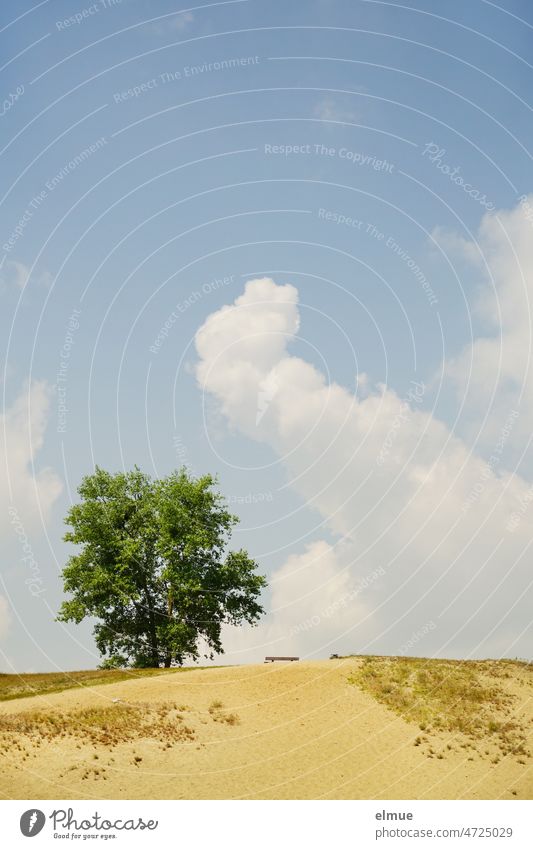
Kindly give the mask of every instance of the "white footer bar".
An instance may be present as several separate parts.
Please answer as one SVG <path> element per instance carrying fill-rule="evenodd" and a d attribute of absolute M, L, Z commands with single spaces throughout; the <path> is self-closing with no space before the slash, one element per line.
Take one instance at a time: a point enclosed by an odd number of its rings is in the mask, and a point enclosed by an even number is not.
<path fill-rule="evenodd" d="M 182 849 L 283 849 L 294 846 L 300 849 L 366 849 L 370 847 L 407 847 L 417 849 L 444 847 L 500 847 L 504 849 L 531 849 L 533 845 L 533 803 L 529 801 L 319 801 L 86 801 L 10 801 L 1 801 L 2 845 L 8 847 L 77 845 L 138 846 L 174 847 Z M 34 837 L 35 844 L 27 842 Z"/>

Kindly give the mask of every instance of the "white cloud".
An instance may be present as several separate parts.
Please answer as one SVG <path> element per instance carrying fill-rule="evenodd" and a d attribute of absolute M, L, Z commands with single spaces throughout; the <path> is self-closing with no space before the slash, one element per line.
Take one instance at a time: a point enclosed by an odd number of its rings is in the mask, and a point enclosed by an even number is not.
<path fill-rule="evenodd" d="M 432 238 L 436 244 L 443 252 L 454 256 L 466 262 L 481 268 L 483 267 L 483 255 L 479 246 L 460 235 L 443 227 L 435 227 L 432 232 Z"/>
<path fill-rule="evenodd" d="M 303 552 L 290 555 L 282 566 L 270 576 L 270 613 L 256 628 L 228 628 L 224 636 L 224 646 L 227 655 L 236 662 L 254 662 L 267 655 L 319 656 L 336 651 L 351 651 L 354 625 L 370 615 L 364 601 L 365 589 L 381 579 L 381 573 L 369 574 L 363 582 L 355 580 L 348 567 L 349 559 L 347 546 L 335 547 L 323 540 L 307 544 Z"/>
<path fill-rule="evenodd" d="M 0 269 L 0 289 L 4 291 L 15 288 L 21 290 L 25 288 L 29 278 L 29 269 L 22 263 L 16 261 L 6 260 Z"/>
<path fill-rule="evenodd" d="M 0 528 L 5 528 L 10 524 L 8 510 L 11 506 L 16 509 L 25 524 L 37 521 L 41 513 L 45 519 L 62 488 L 60 480 L 52 469 L 45 468 L 35 472 L 33 464 L 43 444 L 49 409 L 50 391 L 45 382 L 33 382 L 30 386 L 24 389 L 9 408 L 0 416 L 0 462 L 2 469 L 0 492 Z"/>
<path fill-rule="evenodd" d="M 523 654 L 531 648 L 531 639 L 515 639 L 531 623 L 525 593 L 530 576 L 526 549 L 533 538 L 533 513 L 524 512 L 517 526 L 509 530 L 509 517 L 527 496 L 528 482 L 488 466 L 443 424 L 415 403 L 408 403 L 385 386 L 372 390 L 361 400 L 339 384 L 327 383 L 322 373 L 301 358 L 290 356 L 286 349 L 299 327 L 296 288 L 266 278 L 250 281 L 236 302 L 211 315 L 197 333 L 197 375 L 201 388 L 212 396 L 232 427 L 277 451 L 291 484 L 343 542 L 318 558 L 316 568 L 310 570 L 312 590 L 323 574 L 325 587 L 320 592 L 337 596 L 372 572 L 382 568 L 387 576 L 361 597 L 368 612 L 352 610 L 346 614 L 354 629 L 350 636 L 352 650 L 375 649 L 394 653 L 428 622 L 435 623 L 417 647 L 417 653 L 428 654 L 439 649 L 444 654 Z M 291 597 L 306 598 L 303 569 L 300 589 L 293 555 L 275 578 L 270 633 L 306 618 L 291 601 Z M 330 641 L 332 627 L 346 650 L 345 622 L 336 616 L 320 624 L 307 636 L 299 633 L 299 642 L 310 651 Z M 258 418 L 258 397 L 264 385 L 277 386 L 266 408 Z M 289 608 L 277 605 L 277 580 L 285 575 Z M 305 615 L 323 603 L 319 593 L 310 594 Z"/>
<path fill-rule="evenodd" d="M 6 637 L 10 628 L 11 620 L 9 605 L 6 598 L 2 595 L 0 595 L 0 640 Z"/>
<path fill-rule="evenodd" d="M 483 263 L 485 273 L 482 288 L 474 306 L 475 315 L 485 322 L 486 332 L 466 345 L 459 355 L 445 364 L 446 375 L 455 385 L 459 398 L 464 401 L 468 424 L 465 434 L 469 440 L 477 438 L 487 451 L 492 449 L 511 410 L 520 409 L 520 415 L 513 432 L 513 439 L 506 449 L 517 461 L 531 435 L 531 421 L 533 414 L 533 375 L 531 369 L 533 294 L 533 220 L 528 220 L 527 207 L 520 205 L 513 209 L 485 215 L 477 235 L 477 246 L 452 233 L 445 236 L 449 248 L 454 255 L 458 249 L 461 257 L 470 259 L 478 270 Z M 526 202 L 533 205 L 533 195 Z"/>
<path fill-rule="evenodd" d="M 16 289 L 23 290 L 30 281 L 30 270 L 28 266 L 21 262 L 13 260 L 7 260 L 0 269 L 0 290 Z M 32 272 L 31 281 L 36 285 L 48 287 L 52 284 L 52 276 L 49 271 L 38 273 Z"/>

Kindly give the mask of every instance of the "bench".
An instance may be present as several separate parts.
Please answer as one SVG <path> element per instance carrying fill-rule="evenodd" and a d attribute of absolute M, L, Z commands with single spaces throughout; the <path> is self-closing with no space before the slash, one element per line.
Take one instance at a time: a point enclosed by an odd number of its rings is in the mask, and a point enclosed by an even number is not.
<path fill-rule="evenodd" d="M 290 662 L 295 661 L 299 661 L 299 657 L 291 656 L 266 656 L 264 663 L 279 661 L 285 661 Z"/>

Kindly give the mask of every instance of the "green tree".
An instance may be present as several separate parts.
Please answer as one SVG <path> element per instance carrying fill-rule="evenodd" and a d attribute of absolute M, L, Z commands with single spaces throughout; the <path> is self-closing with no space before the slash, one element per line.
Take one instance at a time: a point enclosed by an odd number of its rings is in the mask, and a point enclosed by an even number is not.
<path fill-rule="evenodd" d="M 257 600 L 267 580 L 256 572 L 257 565 L 244 550 L 226 552 L 231 532 L 238 519 L 228 511 L 224 499 L 215 489 L 216 480 L 209 475 L 197 478 L 188 475 L 184 469 L 160 480 L 153 480 L 137 468 L 130 472 L 111 474 L 97 467 L 94 473 L 85 477 L 78 490 L 82 502 L 71 507 L 64 522 L 72 528 L 63 539 L 81 546 L 81 551 L 70 557 L 62 573 L 65 592 L 71 596 L 60 608 L 58 620 L 80 623 L 85 617 L 97 618 L 93 636 L 106 666 L 167 667 L 198 659 L 201 653 L 210 658 L 222 652 L 221 629 L 222 624 L 255 623 L 264 611 Z"/>

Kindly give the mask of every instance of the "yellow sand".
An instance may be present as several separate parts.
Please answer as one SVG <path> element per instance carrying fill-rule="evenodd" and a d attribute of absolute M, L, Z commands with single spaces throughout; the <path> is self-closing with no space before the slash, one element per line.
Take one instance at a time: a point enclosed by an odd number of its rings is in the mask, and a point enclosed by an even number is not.
<path fill-rule="evenodd" d="M 427 746 L 413 745 L 421 729 L 401 718 L 347 681 L 359 663 L 354 659 L 197 670 L 5 702 L 0 705 L 0 714 L 39 710 L 49 714 L 118 703 L 177 703 L 194 739 L 167 744 L 152 738 L 120 743 L 112 749 L 67 735 L 37 744 L 15 734 L 8 751 L 2 752 L 0 792 L 3 798 L 36 799 L 102 798 L 115 799 L 200 799 L 428 799 L 531 799 L 533 788 L 532 758 L 520 764 L 515 756 L 507 756 L 493 764 L 491 744 L 479 744 L 479 755 L 462 746 L 461 735 L 435 735 L 429 740 L 436 754 L 430 756 Z M 528 748 L 533 749 L 533 688 L 518 668 L 502 684 L 518 697 L 514 707 L 529 730 Z M 223 721 L 228 713 L 238 714 L 238 724 Z M 213 702 L 222 702 L 223 708 L 209 709 Z"/>

